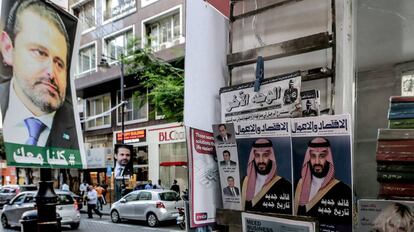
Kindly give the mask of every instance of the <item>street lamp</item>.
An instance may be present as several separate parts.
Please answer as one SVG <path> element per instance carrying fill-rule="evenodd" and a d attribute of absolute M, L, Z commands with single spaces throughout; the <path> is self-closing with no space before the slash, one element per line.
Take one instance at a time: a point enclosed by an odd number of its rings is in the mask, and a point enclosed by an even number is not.
<path fill-rule="evenodd" d="M 121 54 L 121 58 L 119 62 L 120 66 L 120 77 L 121 105 L 121 135 L 122 141 L 121 139 L 121 144 L 124 144 L 124 132 L 125 128 L 124 121 L 124 116 L 125 102 L 124 97 L 125 99 L 124 92 L 124 69 L 123 54 Z M 103 72 L 104 72 L 111 67 L 110 66 L 107 61 L 106 58 L 108 58 L 112 60 L 118 60 L 114 58 L 103 54 L 100 62 L 98 66 Z M 115 196 L 116 200 L 120 200 L 121 191 L 119 191 L 119 187 L 116 183 L 116 178 L 114 177 Z M 124 176 L 122 176 L 122 185 L 125 186 L 125 183 Z M 110 198 L 111 198 L 111 194 L 110 193 Z M 109 200 L 111 200 L 112 203 L 112 199 Z"/>
<path fill-rule="evenodd" d="M 121 58 L 119 62 L 120 64 L 120 78 L 121 104 L 121 125 L 122 137 L 121 144 L 124 144 L 124 129 L 125 131 L 124 118 L 125 102 L 124 97 L 125 99 L 124 92 L 124 67 L 123 56 L 121 53 Z M 107 61 L 106 58 L 108 58 L 112 60 L 118 60 L 114 58 L 103 54 L 100 62 L 98 66 L 102 71 L 106 71 L 105 70 L 110 68 L 110 66 Z"/>

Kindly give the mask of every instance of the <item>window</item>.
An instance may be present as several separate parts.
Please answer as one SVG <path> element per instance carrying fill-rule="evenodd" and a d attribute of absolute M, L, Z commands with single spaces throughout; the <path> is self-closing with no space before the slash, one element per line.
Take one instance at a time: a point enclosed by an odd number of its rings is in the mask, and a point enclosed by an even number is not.
<path fill-rule="evenodd" d="M 110 126 L 111 119 L 110 112 L 106 115 L 101 115 L 102 113 L 107 111 L 110 110 L 111 104 L 110 94 L 98 97 L 89 99 L 86 100 L 86 119 L 93 117 L 94 118 L 86 122 L 86 127 L 87 129 L 94 128 L 106 127 Z"/>
<path fill-rule="evenodd" d="M 180 196 L 175 192 L 171 191 L 172 192 L 167 192 L 159 193 L 159 196 L 160 200 L 165 201 L 176 201 L 180 200 Z"/>
<path fill-rule="evenodd" d="M 78 69 L 79 74 L 96 70 L 96 48 L 95 44 L 93 44 L 91 45 L 86 47 L 79 50 L 79 59 Z"/>
<path fill-rule="evenodd" d="M 146 24 L 147 39 L 147 43 L 150 44 L 154 51 L 158 51 L 167 48 L 171 47 L 180 43 L 181 33 L 180 16 L 180 12 L 176 12 L 168 16 L 164 17 L 157 21 Z"/>
<path fill-rule="evenodd" d="M 117 60 L 121 57 L 121 53 L 122 54 L 126 56 L 128 55 L 128 51 L 127 47 L 128 43 L 133 37 L 133 30 L 131 29 L 116 35 L 106 38 L 104 42 L 106 51 L 106 55 Z"/>
<path fill-rule="evenodd" d="M 26 196 L 27 195 L 23 194 L 19 196 L 12 201 L 12 204 L 22 204 L 24 201 Z"/>
<path fill-rule="evenodd" d="M 124 199 L 128 202 L 135 201 L 137 200 L 138 194 L 136 193 L 131 193 L 127 195 L 127 197 L 126 195 Z"/>
<path fill-rule="evenodd" d="M 103 5 L 104 11 L 104 21 L 114 18 L 120 17 L 127 14 L 132 12 L 135 11 L 136 7 L 136 1 L 134 0 L 104 0 L 104 7 Z"/>
<path fill-rule="evenodd" d="M 141 192 L 139 195 L 139 200 L 151 200 L 152 198 L 152 194 L 149 192 Z"/>
<path fill-rule="evenodd" d="M 57 204 L 60 205 L 71 205 L 75 202 L 74 201 L 71 195 L 65 194 L 59 194 L 57 195 L 58 199 Z"/>
<path fill-rule="evenodd" d="M 94 0 L 92 0 L 78 7 L 73 9 L 74 15 L 78 17 L 81 25 L 82 31 L 85 31 L 91 28 L 95 27 L 95 7 Z"/>
<path fill-rule="evenodd" d="M 137 91 L 131 90 L 124 92 L 124 96 L 127 103 L 125 104 L 124 113 L 124 122 L 131 122 L 146 121 L 148 118 L 148 105 L 147 96 L 140 96 L 136 95 Z M 118 117 L 117 115 L 118 124 L 121 124 L 122 118 L 121 119 L 122 115 L 121 116 L 122 110 L 120 106 L 117 110 Z M 120 103 L 120 92 L 118 92 L 118 103 Z"/>

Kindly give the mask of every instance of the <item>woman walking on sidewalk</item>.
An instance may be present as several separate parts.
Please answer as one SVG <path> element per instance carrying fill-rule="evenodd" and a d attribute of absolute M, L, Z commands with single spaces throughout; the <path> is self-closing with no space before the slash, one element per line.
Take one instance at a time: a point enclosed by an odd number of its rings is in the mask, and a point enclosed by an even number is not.
<path fill-rule="evenodd" d="M 97 193 L 93 186 L 89 186 L 88 189 L 87 198 L 87 202 L 88 218 L 93 218 L 92 214 L 92 210 L 101 218 L 102 218 L 102 214 L 96 207 L 98 199 Z"/>

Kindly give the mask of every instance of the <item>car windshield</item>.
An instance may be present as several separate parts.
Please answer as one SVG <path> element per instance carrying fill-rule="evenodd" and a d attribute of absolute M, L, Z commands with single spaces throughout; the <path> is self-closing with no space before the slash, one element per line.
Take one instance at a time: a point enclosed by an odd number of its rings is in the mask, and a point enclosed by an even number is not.
<path fill-rule="evenodd" d="M 13 193 L 17 190 L 10 188 L 2 188 L 1 190 L 0 188 L 0 193 Z"/>
<path fill-rule="evenodd" d="M 165 201 L 176 201 L 180 200 L 180 199 L 179 195 L 175 192 L 162 192 L 164 193 L 159 193 L 160 200 Z"/>
<path fill-rule="evenodd" d="M 73 198 L 68 194 L 58 194 L 58 205 L 67 205 L 74 204 Z"/>
<path fill-rule="evenodd" d="M 37 186 L 21 186 L 20 189 L 21 192 L 26 191 L 36 191 L 37 190 Z"/>

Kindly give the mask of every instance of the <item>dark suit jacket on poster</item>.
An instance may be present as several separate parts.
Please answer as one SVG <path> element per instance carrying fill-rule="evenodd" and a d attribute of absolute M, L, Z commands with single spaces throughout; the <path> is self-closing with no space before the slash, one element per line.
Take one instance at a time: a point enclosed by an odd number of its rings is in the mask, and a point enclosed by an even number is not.
<path fill-rule="evenodd" d="M 236 162 L 231 160 L 228 162 L 230 162 L 230 166 L 235 166 L 236 164 Z M 220 161 L 220 166 L 225 166 L 226 165 L 226 161 Z"/>
<path fill-rule="evenodd" d="M 217 135 L 216 137 L 218 141 L 223 142 L 224 142 L 224 138 L 220 135 Z M 231 134 L 227 133 L 227 140 L 230 140 L 232 136 Z"/>
<path fill-rule="evenodd" d="M 76 130 L 76 126 L 74 117 L 73 106 L 72 102 L 66 98 L 62 106 L 57 110 L 55 115 L 53 119 L 52 128 L 48 138 L 45 146 L 50 147 L 56 147 L 68 149 L 79 149 L 79 147 Z M 8 107 L 9 95 L 10 81 L 0 84 L 0 97 L 1 111 L 3 116 L 3 120 Z"/>
<path fill-rule="evenodd" d="M 224 195 L 229 196 L 239 196 L 240 192 L 239 194 L 239 189 L 237 187 L 233 187 L 236 194 L 236 195 L 233 194 L 230 187 L 228 186 L 224 188 L 223 187 L 223 191 Z"/>

